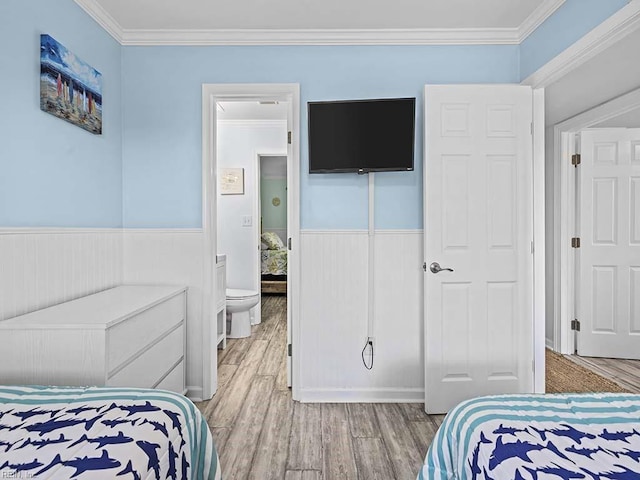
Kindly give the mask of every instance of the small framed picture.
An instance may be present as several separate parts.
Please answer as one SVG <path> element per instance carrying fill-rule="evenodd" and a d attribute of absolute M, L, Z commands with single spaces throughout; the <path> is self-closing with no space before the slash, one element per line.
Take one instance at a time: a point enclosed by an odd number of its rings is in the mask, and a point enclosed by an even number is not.
<path fill-rule="evenodd" d="M 220 191 L 221 195 L 244 195 L 244 168 L 221 168 L 219 173 L 220 175 Z"/>

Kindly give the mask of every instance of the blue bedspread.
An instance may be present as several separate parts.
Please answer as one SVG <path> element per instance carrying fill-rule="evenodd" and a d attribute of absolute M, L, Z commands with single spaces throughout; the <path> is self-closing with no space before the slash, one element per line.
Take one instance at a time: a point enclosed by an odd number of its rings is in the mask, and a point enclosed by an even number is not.
<path fill-rule="evenodd" d="M 65 479 L 73 478 L 138 480 L 143 479 L 181 480 L 221 479 L 217 456 L 209 429 L 204 419 L 192 402 L 178 394 L 157 390 L 121 388 L 74 388 L 16 387 L 0 386 L 0 478 L 32 478 Z"/>
<path fill-rule="evenodd" d="M 418 476 L 419 480 L 471 479 L 500 480 L 593 479 L 640 479 L 640 395 L 618 394 L 572 394 L 566 395 L 513 395 L 482 397 L 461 403 L 447 415 L 436 435 L 425 459 L 425 464 Z"/>

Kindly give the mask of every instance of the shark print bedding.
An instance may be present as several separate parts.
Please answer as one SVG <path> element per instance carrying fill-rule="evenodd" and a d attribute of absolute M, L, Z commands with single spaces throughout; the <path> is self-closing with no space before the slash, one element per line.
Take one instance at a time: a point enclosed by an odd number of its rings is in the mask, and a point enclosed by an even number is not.
<path fill-rule="evenodd" d="M 120 388 L 34 387 L 18 387 L 0 386 L 0 478 L 86 479 L 161 480 L 217 480 L 221 478 L 218 459 L 210 432 L 205 420 L 192 402 L 179 394 L 158 390 Z"/>
<path fill-rule="evenodd" d="M 418 480 L 442 480 L 449 479 L 472 480 L 552 480 L 564 479 L 623 480 L 640 479 L 640 395 L 618 394 L 561 394 L 557 395 L 512 395 L 481 397 L 461 403 L 446 416 L 433 441 L 426 456 L 425 463 L 418 475 Z"/>

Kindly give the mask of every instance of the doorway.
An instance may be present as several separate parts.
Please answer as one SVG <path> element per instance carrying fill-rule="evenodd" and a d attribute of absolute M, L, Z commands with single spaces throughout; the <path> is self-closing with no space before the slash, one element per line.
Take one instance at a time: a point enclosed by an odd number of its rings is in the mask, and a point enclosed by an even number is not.
<path fill-rule="evenodd" d="M 288 237 L 287 222 L 288 213 L 287 190 L 288 175 L 286 151 L 284 155 L 273 155 L 259 154 L 257 159 L 258 169 L 259 204 L 258 209 L 260 219 L 259 240 L 260 250 L 258 259 L 261 295 L 286 295 L 287 289 L 288 252 L 286 245 Z"/>
<path fill-rule="evenodd" d="M 242 177 L 242 188 L 233 189 L 238 198 L 244 194 L 246 201 L 250 186 L 257 195 L 256 175 L 240 164 L 244 161 L 252 162 L 254 170 L 258 170 L 257 161 L 258 153 L 272 153 L 285 154 L 287 165 L 287 203 L 288 207 L 287 234 L 288 263 L 287 268 L 287 344 L 292 345 L 298 337 L 297 320 L 299 316 L 299 146 L 299 84 L 204 84 L 203 89 L 203 219 L 205 263 L 204 272 L 203 335 L 203 399 L 210 399 L 217 390 L 217 351 L 215 339 L 215 319 L 210 313 L 216 301 L 215 255 L 221 252 L 219 243 L 223 230 L 234 228 L 249 234 L 252 252 L 259 252 L 260 244 L 257 240 L 260 223 L 259 214 L 254 208 L 259 202 L 253 198 L 247 211 L 241 200 L 234 202 L 238 208 L 221 208 L 223 195 L 219 191 L 220 169 L 223 165 L 220 141 L 218 134 L 224 124 L 238 126 L 243 123 L 245 128 L 257 128 L 259 124 L 275 127 L 270 118 L 223 118 L 228 111 L 239 112 L 247 103 L 264 107 L 276 106 L 284 111 L 284 117 L 276 120 L 281 126 L 280 144 L 275 147 L 265 146 L 252 148 L 250 154 L 228 157 L 231 164 L 223 168 L 236 168 L 235 172 Z M 299 373 L 295 367 L 298 363 L 297 351 L 289 347 L 288 351 L 293 353 L 287 359 L 287 377 L 295 400 L 298 396 Z M 228 278 L 227 284 L 231 287 L 242 288 L 243 277 L 232 274 Z M 255 289 L 260 292 L 259 267 L 253 267 L 250 277 Z M 228 222 L 220 222 L 219 215 L 229 213 L 235 217 Z M 257 253 L 249 253 L 249 263 L 256 266 Z M 227 267 L 232 271 L 234 260 L 227 252 Z M 253 309 L 253 323 L 259 323 L 259 309 Z M 237 263 L 241 264 L 246 260 L 234 254 Z"/>
<path fill-rule="evenodd" d="M 576 228 L 572 243 L 575 260 L 575 319 L 572 326 L 576 339 L 575 352 L 581 356 L 640 360 L 640 128 L 590 128 L 581 131 L 576 137 L 577 154 L 573 157 L 576 198 L 575 211 Z"/>
<path fill-rule="evenodd" d="M 619 249 L 615 242 L 625 241 L 627 245 L 633 244 L 630 224 L 640 225 L 639 214 L 629 215 L 632 209 L 631 178 L 637 174 L 625 175 L 627 191 L 624 206 L 611 188 L 613 184 L 621 185 L 617 172 L 615 177 L 610 173 L 601 177 L 597 171 L 595 176 L 588 172 L 594 165 L 593 151 L 600 157 L 598 168 L 614 167 L 619 161 L 615 152 L 621 149 L 616 140 L 598 141 L 598 150 L 591 141 L 586 158 L 582 156 L 578 167 L 571 164 L 575 154 L 581 153 L 581 133 L 593 127 L 640 127 L 627 122 L 634 120 L 640 122 L 640 88 L 556 125 L 553 134 L 554 182 L 554 259 L 554 299 L 553 342 L 549 345 L 557 352 L 568 355 L 580 350 L 580 340 L 593 333 L 594 325 L 590 318 L 593 310 L 604 312 L 607 308 L 617 311 L 610 319 L 599 320 L 595 326 L 596 336 L 600 335 L 599 330 L 614 330 L 600 334 L 612 337 L 622 321 L 626 324 L 628 337 L 639 338 L 632 330 L 640 312 L 631 313 L 635 308 L 633 301 L 638 294 L 631 294 L 626 302 L 620 297 L 620 285 L 614 277 L 614 271 L 622 268 L 611 262 L 591 262 L 591 267 L 586 266 L 582 260 L 583 252 L 594 247 L 606 247 L 615 254 Z M 583 187 L 578 187 L 585 181 L 592 182 L 586 189 L 592 198 L 594 193 L 600 197 L 595 203 L 589 199 L 590 206 L 580 211 Z M 611 209 L 619 207 L 626 209 L 626 233 L 612 227 L 621 220 L 611 220 L 617 217 Z M 631 282 L 632 274 L 640 262 L 623 268 L 629 281 L 625 283 L 631 290 L 640 287 L 640 282 Z M 627 310 L 627 320 L 616 319 L 620 310 Z M 585 162 L 589 162 L 585 179 L 577 172 L 585 166 Z M 580 225 L 586 221 L 589 232 L 585 233 Z M 607 205 L 607 197 L 610 212 L 607 216 L 603 210 Z M 584 267 L 591 268 L 590 275 L 585 275 Z M 603 287 L 594 288 L 594 278 Z M 585 324 L 580 317 L 590 316 Z M 626 161 L 628 167 L 632 167 L 630 158 Z M 617 289 L 616 295 L 610 288 Z M 574 238 L 580 238 L 579 245 Z M 615 193 L 621 190 L 616 186 Z M 591 289 L 591 294 L 584 288 Z"/>

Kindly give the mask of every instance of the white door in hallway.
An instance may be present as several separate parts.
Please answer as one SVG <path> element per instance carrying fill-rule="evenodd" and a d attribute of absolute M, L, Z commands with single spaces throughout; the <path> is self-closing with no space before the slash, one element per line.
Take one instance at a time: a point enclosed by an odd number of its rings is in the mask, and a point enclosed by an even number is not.
<path fill-rule="evenodd" d="M 425 295 L 425 408 L 428 413 L 444 413 L 461 401 L 482 395 L 533 391 L 533 289 L 532 114 L 533 96 L 530 87 L 514 85 L 443 85 L 425 87 L 425 163 L 424 167 Z"/>
<path fill-rule="evenodd" d="M 578 355 L 615 358 L 640 359 L 640 129 L 599 129 L 580 133 L 581 162 L 576 169 L 578 186 L 578 229 L 581 247 L 576 248 L 576 316 L 580 323 L 577 341 Z"/>

